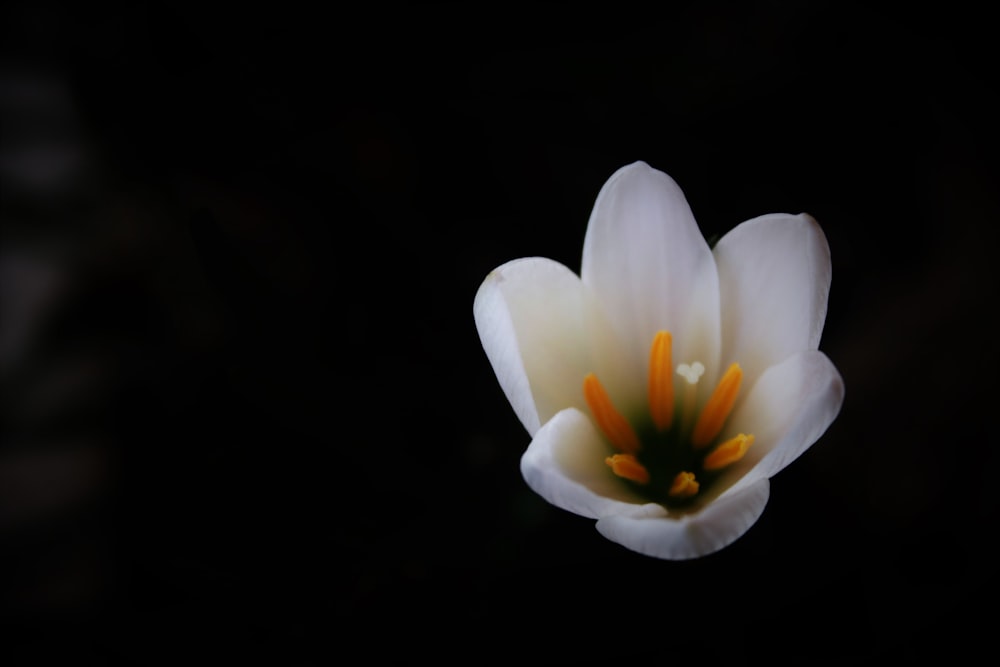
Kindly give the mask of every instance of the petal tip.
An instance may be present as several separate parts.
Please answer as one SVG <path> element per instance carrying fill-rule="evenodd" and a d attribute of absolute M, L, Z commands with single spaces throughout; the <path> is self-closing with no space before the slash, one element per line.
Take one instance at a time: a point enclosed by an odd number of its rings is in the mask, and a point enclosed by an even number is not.
<path fill-rule="evenodd" d="M 763 478 L 731 497 L 717 499 L 696 514 L 674 518 L 655 516 L 648 517 L 619 515 L 601 518 L 596 527 L 604 537 L 640 554 L 666 560 L 688 560 L 707 556 L 729 546 L 748 532 L 763 513 L 769 496 L 769 481 Z"/>

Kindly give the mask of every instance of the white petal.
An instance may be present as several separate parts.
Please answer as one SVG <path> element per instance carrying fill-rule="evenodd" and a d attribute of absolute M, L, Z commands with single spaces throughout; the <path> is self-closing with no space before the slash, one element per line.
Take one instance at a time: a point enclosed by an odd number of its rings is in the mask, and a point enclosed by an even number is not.
<path fill-rule="evenodd" d="M 762 514 L 769 496 L 769 481 L 762 479 L 738 492 L 716 500 L 697 514 L 675 517 L 642 517 L 618 515 L 601 518 L 596 525 L 599 532 L 607 538 L 641 554 L 671 560 L 689 559 L 707 555 L 726 547 L 747 532 Z"/>
<path fill-rule="evenodd" d="M 491 272 L 478 290 L 474 303 L 474 317 L 483 347 L 505 394 L 523 425 L 532 435 L 556 412 L 570 406 L 585 407 L 582 392 L 583 377 L 590 372 L 598 372 L 609 392 L 615 392 L 622 382 L 620 378 L 623 368 L 612 352 L 617 345 L 609 340 L 610 329 L 577 275 L 561 264 L 544 258 L 525 258 L 511 261 Z"/>
<path fill-rule="evenodd" d="M 804 214 L 796 216 L 775 214 L 759 217 L 743 223 L 721 238 L 714 249 L 718 270 L 721 295 L 723 364 L 739 362 L 743 368 L 745 382 L 752 382 L 761 372 L 796 352 L 817 349 L 825 320 L 831 277 L 830 251 L 825 236 L 816 221 Z"/>
<path fill-rule="evenodd" d="M 573 513 L 591 518 L 614 514 L 641 512 L 647 504 L 628 490 L 626 485 L 614 475 L 604 461 L 612 452 L 587 416 L 577 409 L 571 408 L 558 413 L 542 426 L 523 455 L 521 461 L 522 474 L 530 487 L 549 502 Z M 661 514 L 666 513 L 659 505 L 652 505 L 652 511 Z"/>
<path fill-rule="evenodd" d="M 719 337 L 719 303 L 718 278 L 712 254 L 698 227 L 681 189 L 668 175 L 640 161 L 616 171 L 604 186 L 597 197 L 586 234 L 582 262 L 582 280 L 597 294 L 623 339 L 638 353 L 633 370 L 638 378 L 644 378 L 646 356 L 656 330 L 667 329 L 673 334 L 675 363 L 702 361 L 713 375 L 705 380 L 711 383 L 717 368 Z"/>
<path fill-rule="evenodd" d="M 724 497 L 760 480 L 771 477 L 793 461 L 821 437 L 840 411 L 844 396 L 844 386 L 840 375 L 829 359 L 820 351 L 807 351 L 796 354 L 764 372 L 750 390 L 746 399 L 730 417 L 724 437 L 730 437 L 738 432 L 752 433 L 756 439 L 743 459 L 726 470 L 725 476 L 716 482 L 720 488 L 730 487 L 719 497 Z"/>

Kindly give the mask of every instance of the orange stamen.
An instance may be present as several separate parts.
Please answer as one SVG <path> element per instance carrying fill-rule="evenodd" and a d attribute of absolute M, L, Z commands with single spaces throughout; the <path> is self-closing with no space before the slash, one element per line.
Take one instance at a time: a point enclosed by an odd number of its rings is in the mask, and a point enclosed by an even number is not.
<path fill-rule="evenodd" d="M 589 373 L 584 379 L 583 386 L 584 397 L 597 424 L 614 447 L 623 452 L 633 454 L 639 451 L 640 447 L 639 439 L 629 423 L 613 405 L 604 387 L 593 373 Z"/>
<path fill-rule="evenodd" d="M 696 481 L 694 473 L 681 471 L 675 478 L 668 493 L 672 497 L 682 499 L 690 497 L 698 493 L 700 484 Z"/>
<path fill-rule="evenodd" d="M 703 461 L 703 468 L 708 471 L 718 470 L 731 464 L 741 459 L 754 441 L 754 435 L 740 434 L 717 446 Z"/>
<path fill-rule="evenodd" d="M 670 332 L 661 329 L 654 337 L 650 353 L 649 370 L 648 393 L 650 412 L 655 425 L 661 432 L 670 428 L 672 422 L 674 409 L 674 394 L 672 376 L 673 371 L 671 357 L 672 338 Z"/>
<path fill-rule="evenodd" d="M 730 413 L 737 397 L 742 377 L 742 370 L 738 364 L 732 363 L 723 376 L 702 410 L 691 437 L 692 446 L 696 449 L 704 447 L 717 437 Z"/>
<path fill-rule="evenodd" d="M 613 472 L 617 475 L 624 478 L 643 485 L 647 484 L 650 480 L 650 476 L 646 468 L 631 454 L 616 454 L 606 458 L 605 463 L 611 467 Z"/>

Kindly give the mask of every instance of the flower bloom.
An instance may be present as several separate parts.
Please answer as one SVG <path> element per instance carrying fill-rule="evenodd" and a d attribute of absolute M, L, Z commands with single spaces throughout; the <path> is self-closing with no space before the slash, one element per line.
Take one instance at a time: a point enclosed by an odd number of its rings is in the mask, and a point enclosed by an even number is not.
<path fill-rule="evenodd" d="M 529 486 L 553 505 L 596 520 L 599 533 L 635 552 L 667 559 L 688 559 L 715 552 L 742 536 L 762 514 L 769 495 L 769 478 L 793 461 L 823 434 L 840 410 L 844 391 L 840 374 L 818 347 L 826 314 L 831 272 L 829 248 L 820 227 L 809 215 L 768 214 L 737 225 L 711 249 L 702 236 L 680 187 L 666 174 L 638 161 L 617 171 L 600 190 L 587 227 L 579 276 L 555 261 L 536 257 L 513 260 L 490 272 L 476 294 L 473 315 L 485 353 L 512 408 L 533 439 L 521 459 L 521 471 Z"/>

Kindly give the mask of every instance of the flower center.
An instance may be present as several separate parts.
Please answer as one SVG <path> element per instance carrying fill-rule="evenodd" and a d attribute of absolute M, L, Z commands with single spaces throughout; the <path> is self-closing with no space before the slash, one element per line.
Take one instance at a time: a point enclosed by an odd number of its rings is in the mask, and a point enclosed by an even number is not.
<path fill-rule="evenodd" d="M 753 435 L 743 434 L 721 441 L 719 437 L 737 398 L 742 378 L 742 370 L 737 363 L 730 364 L 695 419 L 697 385 L 706 368 L 700 362 L 682 363 L 673 369 L 671 333 L 660 330 L 654 337 L 650 352 L 648 386 L 649 418 L 635 428 L 614 406 L 604 387 L 592 372 L 583 381 L 584 397 L 597 425 L 617 452 L 604 460 L 611 470 L 645 496 L 668 507 L 681 507 L 689 504 L 728 466 L 742 458 L 755 439 Z M 681 378 L 676 388 L 674 382 L 674 372 Z"/>

